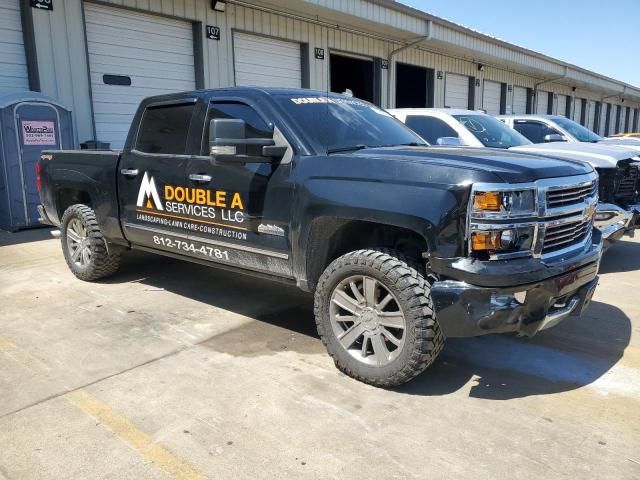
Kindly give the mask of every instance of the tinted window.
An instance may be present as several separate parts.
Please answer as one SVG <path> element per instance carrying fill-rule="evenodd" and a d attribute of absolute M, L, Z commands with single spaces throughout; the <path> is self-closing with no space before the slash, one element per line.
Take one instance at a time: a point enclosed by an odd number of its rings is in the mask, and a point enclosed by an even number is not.
<path fill-rule="evenodd" d="M 438 118 L 427 116 L 419 116 L 407 116 L 405 122 L 406 125 L 417 133 L 430 143 L 434 145 L 437 143 L 437 139 L 443 137 L 458 137 L 456 131 L 442 120 Z"/>
<path fill-rule="evenodd" d="M 486 115 L 454 115 L 454 117 L 486 147 L 497 148 L 507 148 L 529 144 L 529 140 L 519 133 L 493 117 Z"/>
<path fill-rule="evenodd" d="M 516 121 L 514 124 L 514 129 L 520 133 L 532 142 L 535 143 L 544 143 L 544 138 L 546 135 L 557 134 L 561 134 L 556 130 L 548 127 L 544 124 L 539 122 L 525 121 Z"/>
<path fill-rule="evenodd" d="M 421 145 L 426 145 L 424 141 L 403 124 L 386 112 L 371 104 L 355 98 L 334 95 L 318 97 L 304 97 L 285 95 L 280 95 L 275 97 L 278 102 L 306 136 L 320 149 L 324 151 L 359 146 L 371 147 L 410 144 L 417 143 Z"/>
<path fill-rule="evenodd" d="M 212 119 L 240 119 L 245 121 L 246 125 L 246 138 L 273 138 L 273 130 L 261 116 L 251 106 L 237 102 L 213 102 L 209 108 L 205 123 L 205 133 L 202 148 L 202 155 L 208 155 L 208 131 L 210 123 Z"/>
<path fill-rule="evenodd" d="M 553 121 L 568 132 L 573 136 L 580 142 L 596 142 L 602 139 L 602 138 L 588 129 L 577 123 L 569 119 L 565 118 L 554 118 Z"/>
<path fill-rule="evenodd" d="M 195 104 L 184 104 L 182 105 L 175 105 L 152 107 L 146 109 L 143 115 L 136 144 L 136 149 L 143 152 L 161 154 L 185 154 L 188 132 Z"/>

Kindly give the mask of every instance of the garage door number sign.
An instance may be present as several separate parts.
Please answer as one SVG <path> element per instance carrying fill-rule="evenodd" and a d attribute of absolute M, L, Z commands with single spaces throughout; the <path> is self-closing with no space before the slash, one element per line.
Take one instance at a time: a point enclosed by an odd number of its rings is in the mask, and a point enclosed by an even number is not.
<path fill-rule="evenodd" d="M 52 11 L 53 9 L 53 0 L 30 0 L 30 6 L 33 8 Z"/>
<path fill-rule="evenodd" d="M 217 26 L 206 25 L 206 34 L 208 39 L 220 41 L 220 28 Z"/>

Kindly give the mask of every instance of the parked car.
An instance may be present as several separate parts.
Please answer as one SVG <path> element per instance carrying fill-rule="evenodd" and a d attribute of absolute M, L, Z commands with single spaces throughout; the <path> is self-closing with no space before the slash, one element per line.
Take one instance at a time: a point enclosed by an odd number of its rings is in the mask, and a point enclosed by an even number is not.
<path fill-rule="evenodd" d="M 640 210 L 640 186 L 639 163 L 629 158 L 629 150 L 612 145 L 560 143 L 544 144 L 534 144 L 518 132 L 497 119 L 482 112 L 456 109 L 393 109 L 388 111 L 406 124 L 429 142 L 442 145 L 461 145 L 473 147 L 501 148 L 572 160 L 585 161 L 595 168 L 600 175 L 600 200 L 594 223 L 602 232 L 607 246 L 627 233 L 633 234 L 635 228 L 639 228 Z"/>
<path fill-rule="evenodd" d="M 496 117 L 523 135 L 535 144 L 558 142 L 581 143 L 598 143 L 615 144 L 626 148 L 636 156 L 640 153 L 640 147 L 635 140 L 628 138 L 603 138 L 575 121 L 559 115 L 515 114 L 511 115 L 501 115 Z"/>
<path fill-rule="evenodd" d="M 144 100 L 136 113 L 123 151 L 43 151 L 38 170 L 43 221 L 60 227 L 63 254 L 71 271 L 81 280 L 93 281 L 116 272 L 123 252 L 137 249 L 281 281 L 315 294 L 315 316 L 319 334 L 338 367 L 348 375 L 371 384 L 386 387 L 404 383 L 426 369 L 442 350 L 445 338 L 511 332 L 530 336 L 586 309 L 596 286 L 603 239 L 592 223 L 597 201 L 597 175 L 588 164 L 487 149 L 429 147 L 419 136 L 384 111 L 364 101 L 340 95 L 300 89 L 229 88 L 160 96 Z"/>
<path fill-rule="evenodd" d="M 610 143 L 619 145 L 623 145 L 636 147 L 640 148 L 640 133 L 631 133 L 627 134 L 621 134 L 613 135 L 603 138 L 602 141 L 604 143 Z"/>

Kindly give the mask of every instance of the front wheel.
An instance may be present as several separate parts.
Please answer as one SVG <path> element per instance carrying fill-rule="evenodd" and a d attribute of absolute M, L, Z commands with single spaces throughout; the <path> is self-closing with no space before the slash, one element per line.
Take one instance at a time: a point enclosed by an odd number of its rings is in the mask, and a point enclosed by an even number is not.
<path fill-rule="evenodd" d="M 329 265 L 320 278 L 315 295 L 315 313 L 318 332 L 338 368 L 349 376 L 376 386 L 389 387 L 402 384 L 412 379 L 431 365 L 444 346 L 444 338 L 433 311 L 429 284 L 421 273 L 399 252 L 383 250 L 361 250 L 349 253 L 337 259 Z"/>
<path fill-rule="evenodd" d="M 120 265 L 120 255 L 107 249 L 106 241 L 97 222 L 94 211 L 86 205 L 78 204 L 70 206 L 64 213 L 61 224 L 61 239 L 64 256 L 68 266 L 74 275 L 81 280 L 92 281 L 100 279 L 115 273 Z"/>

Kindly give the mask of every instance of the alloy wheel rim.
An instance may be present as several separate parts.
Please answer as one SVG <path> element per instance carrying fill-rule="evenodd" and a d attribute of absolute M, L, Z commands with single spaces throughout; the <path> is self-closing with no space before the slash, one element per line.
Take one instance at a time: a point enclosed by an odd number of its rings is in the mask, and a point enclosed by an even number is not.
<path fill-rule="evenodd" d="M 367 275 L 349 276 L 341 281 L 333 290 L 330 301 L 330 319 L 333 331 L 342 347 L 355 359 L 365 364 L 375 366 L 384 366 L 390 364 L 402 351 L 406 335 L 406 320 L 399 303 L 394 294 L 380 281 Z"/>
<path fill-rule="evenodd" d="M 73 218 L 68 224 L 66 234 L 68 251 L 71 259 L 76 266 L 81 267 L 86 267 L 90 262 L 92 253 L 91 252 L 87 230 L 85 225 L 78 218 Z"/>

